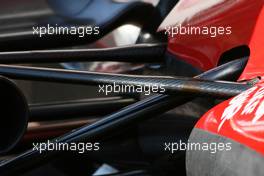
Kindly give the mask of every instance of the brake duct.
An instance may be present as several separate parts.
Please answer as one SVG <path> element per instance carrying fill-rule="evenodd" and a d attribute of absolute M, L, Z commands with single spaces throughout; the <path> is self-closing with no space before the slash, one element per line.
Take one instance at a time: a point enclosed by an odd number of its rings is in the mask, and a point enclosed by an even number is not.
<path fill-rule="evenodd" d="M 1 100 L 0 102 L 1 112 L 0 135 L 1 142 L 0 143 L 0 154 L 6 153 L 15 147 L 22 137 L 27 127 L 28 119 L 28 105 L 26 100 L 23 94 L 18 88 L 15 83 L 10 80 L 6 78 L 1 76 L 0 79 L 0 96 Z"/>

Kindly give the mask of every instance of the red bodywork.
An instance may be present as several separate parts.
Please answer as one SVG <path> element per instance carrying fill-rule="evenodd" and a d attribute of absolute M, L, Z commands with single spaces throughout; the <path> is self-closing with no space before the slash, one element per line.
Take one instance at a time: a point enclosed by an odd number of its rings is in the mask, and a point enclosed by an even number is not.
<path fill-rule="evenodd" d="M 207 70 L 214 67 L 218 64 L 219 59 L 222 54 L 227 51 L 238 46 L 245 45 L 249 46 L 250 50 L 250 57 L 247 65 L 239 80 L 249 80 L 258 77 L 262 77 L 262 79 L 256 86 L 232 99 L 219 104 L 204 115 L 197 124 L 196 127 L 231 139 L 240 143 L 264 155 L 264 67 L 264 15 L 263 0 L 225 0 L 220 3 L 198 13 L 189 19 L 184 21 L 183 25 L 206 26 L 232 26 L 232 35 L 223 35 L 213 38 L 200 35 L 179 35 L 169 39 L 169 44 L 168 51 L 194 66 L 203 70 Z M 182 1 L 181 5 L 190 3 L 190 0 Z M 199 0 L 192 0 L 196 2 Z"/>
<path fill-rule="evenodd" d="M 252 37 L 249 46 L 251 50 L 251 55 L 248 63 L 243 73 L 240 78 L 242 80 L 246 80 L 251 79 L 257 77 L 262 77 L 262 80 L 254 87 L 232 99 L 224 102 L 214 108 L 205 114 L 198 123 L 195 127 L 202 129 L 218 134 L 225 136 L 243 144 L 255 150 L 264 155 L 264 80 L 264 63 L 263 65 L 264 52 L 263 48 L 264 44 L 264 38 L 263 34 L 264 24 L 264 7 L 260 14 L 255 27 L 253 36 Z"/>
<path fill-rule="evenodd" d="M 251 39 L 258 16 L 263 5 L 263 0 L 224 0 L 224 1 L 194 15 L 185 20 L 181 25 L 184 26 L 192 26 L 201 28 L 205 26 L 210 27 L 212 26 L 217 27 L 231 27 L 232 33 L 231 35 L 219 35 L 214 38 L 208 35 L 178 35 L 169 39 L 169 44 L 168 48 L 169 52 L 175 55 L 194 66 L 199 68 L 204 71 L 215 67 L 218 63 L 219 59 L 223 53 L 238 46 L 248 45 Z M 203 0 L 182 0 L 178 6 L 186 9 L 188 8 L 187 4 L 193 5 L 191 2 L 203 3 Z M 167 18 L 167 25 L 175 25 L 175 19 L 177 22 L 177 13 L 181 12 L 181 8 L 174 8 L 174 18 Z"/>

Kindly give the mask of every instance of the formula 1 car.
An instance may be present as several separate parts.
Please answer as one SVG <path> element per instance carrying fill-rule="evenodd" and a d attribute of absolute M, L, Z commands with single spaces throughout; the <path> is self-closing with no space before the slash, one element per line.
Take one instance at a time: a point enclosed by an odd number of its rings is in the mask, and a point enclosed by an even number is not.
<path fill-rule="evenodd" d="M 72 1 L 68 0 L 33 1 L 23 2 L 33 9 L 30 13 L 22 8 L 11 15 L 5 14 L 16 4 L 21 4 L 20 0 L 11 2 L 2 0 L 3 8 L 0 14 L 0 80 L 1 112 L 2 118 L 0 130 L 0 175 L 90 175 L 145 176 L 149 175 L 216 176 L 264 176 L 264 170 L 261 166 L 264 162 L 263 126 L 264 106 L 263 55 L 264 0 L 163 0 L 159 1 L 81 0 Z M 22 80 L 47 83 L 59 83 L 65 86 L 76 85 L 89 86 L 85 90 L 94 94 L 93 98 L 51 102 L 29 103 L 29 97 L 25 95 L 26 89 L 18 82 Z M 116 39 L 110 33 L 120 26 L 131 23 L 140 27 L 141 31 L 137 37 L 135 44 L 106 47 L 105 36 L 110 36 L 110 43 Z M 68 70 L 70 65 L 99 62 L 103 65 L 110 62 L 126 63 L 126 69 L 108 68 L 91 70 L 89 66 L 86 70 Z M 51 68 L 42 65 L 50 63 L 63 63 L 64 68 Z M 47 87 L 40 92 L 45 95 L 53 90 Z"/>

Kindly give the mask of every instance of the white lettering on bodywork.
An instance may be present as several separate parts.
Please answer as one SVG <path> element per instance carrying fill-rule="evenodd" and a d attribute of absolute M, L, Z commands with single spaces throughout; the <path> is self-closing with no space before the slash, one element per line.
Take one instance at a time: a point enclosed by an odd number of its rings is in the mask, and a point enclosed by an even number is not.
<path fill-rule="evenodd" d="M 225 109 L 222 115 L 220 124 L 218 128 L 218 132 L 220 131 L 225 122 L 233 118 L 242 108 L 249 96 L 249 95 L 257 89 L 257 87 L 254 87 L 240 94 L 234 98 L 229 102 L 229 106 Z M 244 109 L 245 112 L 249 112 L 249 110 L 246 110 Z"/>

